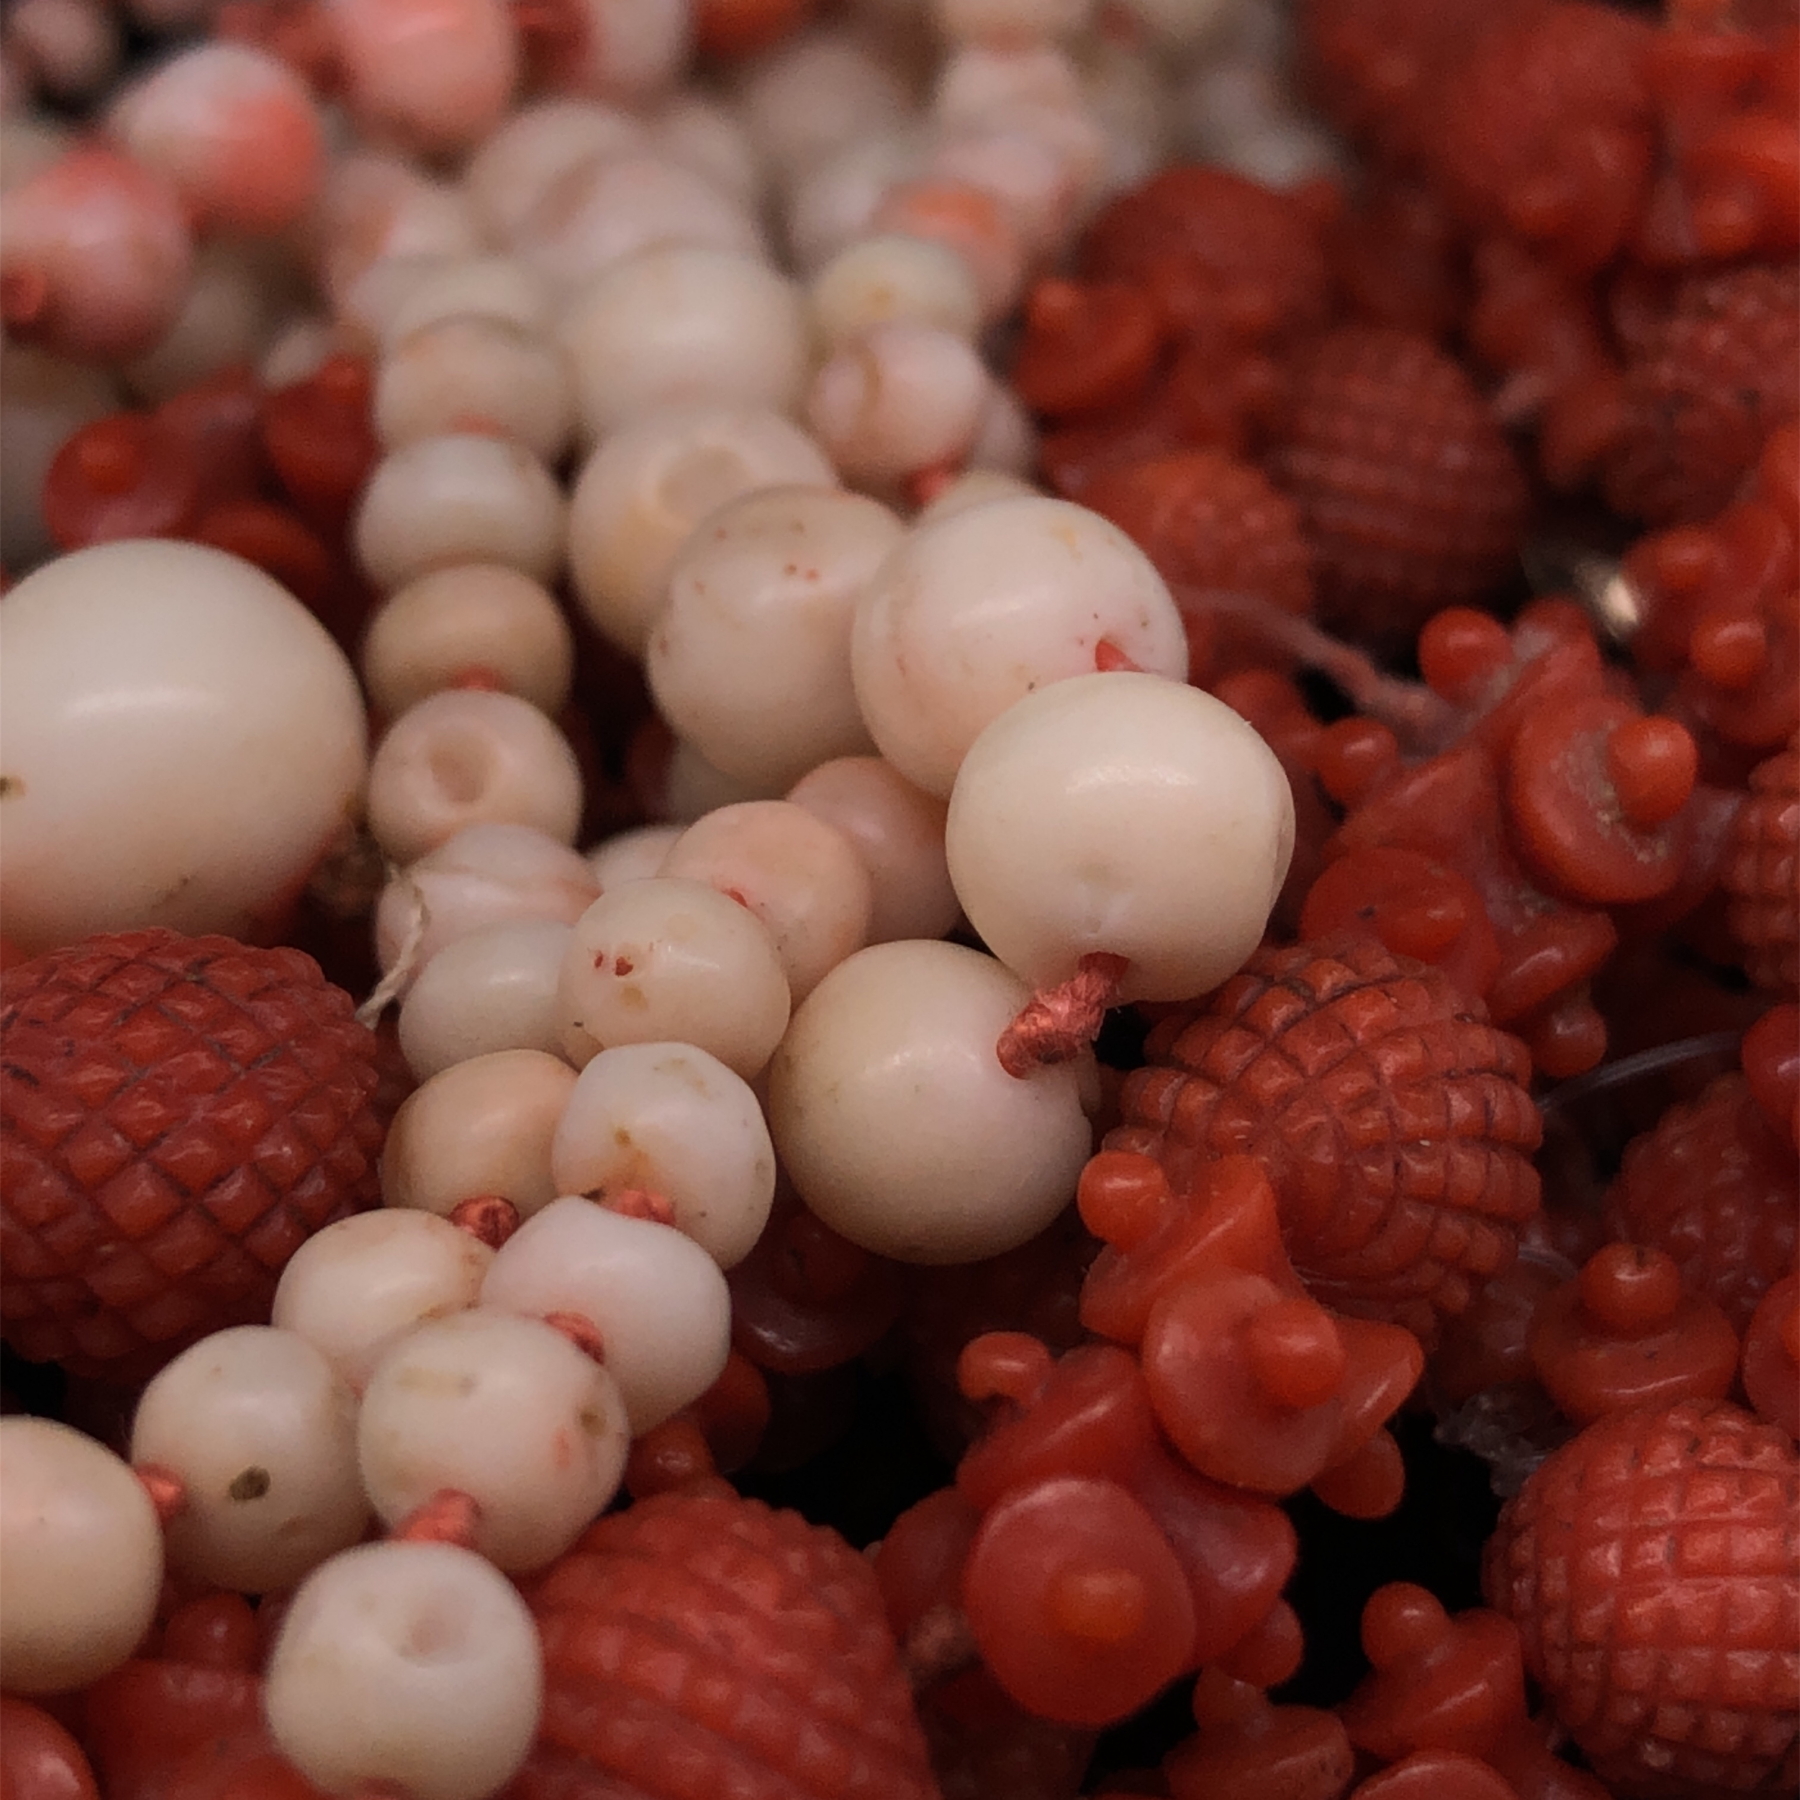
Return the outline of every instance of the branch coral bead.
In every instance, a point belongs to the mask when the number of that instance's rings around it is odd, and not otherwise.
[[[0,989],[0,1101],[8,1127],[0,1141],[0,1229],[6,1269],[0,1304],[6,1339],[25,1356],[120,1380],[155,1366],[196,1337],[224,1325],[265,1320],[283,1265],[314,1230],[377,1199],[374,1161],[383,1126],[375,1108],[376,1038],[353,1017],[351,1000],[299,952],[156,930],[90,939],[9,970]]]

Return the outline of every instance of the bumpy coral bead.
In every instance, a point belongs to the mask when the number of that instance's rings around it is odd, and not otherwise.
[[[1488,1552],[1484,1582],[1491,1602],[1519,1624],[1528,1670],[1597,1773],[1618,1794],[1650,1800],[1689,1800],[1697,1794],[1788,1791],[1800,1769],[1800,1575],[1796,1571],[1796,1535],[1800,1528],[1800,1465],[1793,1440],[1733,1406],[1683,1401],[1671,1407],[1632,1409],[1595,1423],[1544,1462],[1504,1513]]]
[[[24,1356],[119,1380],[147,1372],[210,1329],[266,1320],[282,1266],[315,1229],[378,1199],[373,1163],[384,1125],[375,1108],[377,1039],[353,1017],[351,997],[326,982],[313,961],[294,949],[256,950],[222,937],[189,938],[160,929],[92,938],[6,971],[0,1025],[5,1037],[0,1093],[7,1128],[0,1142],[0,1235],[7,1272],[0,1296],[6,1339]]]
[[[1540,1120],[1523,1086],[1529,1069],[1522,1045],[1487,1025],[1479,1003],[1462,999],[1439,971],[1394,955],[1373,940],[1341,938],[1259,953],[1195,1018],[1159,1027],[1150,1065],[1129,1077],[1123,1094],[1124,1124],[1107,1136],[1106,1148],[1141,1151],[1162,1161],[1177,1195],[1191,1187],[1208,1158],[1243,1151],[1261,1159],[1276,1190],[1284,1238],[1297,1271],[1318,1298],[1344,1312],[1383,1318],[1429,1333],[1437,1316],[1461,1311],[1476,1284],[1512,1260],[1517,1229],[1537,1208],[1538,1180],[1528,1161],[1539,1140]]]
[[[1800,1436],[1800,1275],[1790,1275],[1770,1288],[1756,1310],[1745,1333],[1741,1379],[1747,1397],[1760,1416],[1794,1436]]]
[[[1729,923],[1744,953],[1746,970],[1759,987],[1791,996],[1800,985],[1800,747],[1790,747],[1763,761],[1750,775],[1750,796],[1735,818],[1721,880],[1729,899]]]

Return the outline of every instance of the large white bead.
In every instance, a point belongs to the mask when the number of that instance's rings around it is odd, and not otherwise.
[[[220,551],[185,543],[131,540],[101,545],[55,559],[13,587],[0,611],[0,706],[5,732],[0,794],[5,842],[0,899],[7,937],[32,953],[97,932],[151,925],[251,937],[266,929],[350,819],[367,758],[363,710],[352,667],[319,623],[286,590],[250,564]]]
[[[513,1585],[480,1555],[450,1544],[402,1542],[363,1545],[330,1559],[301,1586],[283,1620],[267,1673],[262,1701],[272,1734],[283,1754],[316,1784],[338,1794],[383,1780],[397,1784],[413,1800],[485,1800],[505,1783],[524,1760],[536,1733],[542,1697],[542,1653],[535,1624]]]
[[[908,1262],[940,1264],[980,1260],[1021,1244],[1048,1225],[1071,1198],[1092,1137],[1081,1103],[1081,1060],[1039,1069],[1022,1081],[1007,1074],[996,1057],[997,1038],[1031,996],[1022,983],[990,956],[949,943],[908,941],[865,948],[832,971],[798,1010],[769,1071],[769,1120],[778,1154],[805,1203],[832,1228],[864,1248]]]
[[[534,1049],[560,1053],[555,994],[571,927],[555,920],[501,920],[462,936],[430,958],[401,1005],[398,1026],[399,1044],[414,1075],[421,1081],[471,1057],[509,1049]]]
[[[1227,705],[1201,690],[1149,674],[1113,672],[1057,683],[1017,703],[982,732],[965,759],[948,809],[946,847],[951,878],[973,926],[1001,961],[1035,987],[1070,978],[1084,954],[1105,951],[1128,958],[1121,999],[1176,1000],[1204,994],[1239,969],[1260,941],[1292,855],[1294,818],[1291,789],[1278,760],[1255,730]]]
[[[156,1513],[144,1488],[122,1460],[100,1443],[62,1424],[17,1414],[0,1421],[0,1679],[6,1693],[35,1694],[73,1690],[94,1681],[130,1656],[152,1621],[163,1577],[163,1543]]]

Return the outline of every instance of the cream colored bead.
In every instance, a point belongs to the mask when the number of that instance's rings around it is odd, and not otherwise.
[[[826,973],[866,943],[873,902],[871,874],[848,837],[807,810],[781,799],[722,806],[693,823],[670,850],[661,871],[663,878],[703,881],[745,908],[766,928],[773,942],[794,1004],[800,1003]]]
[[[769,932],[747,908],[700,881],[657,878],[626,884],[601,897],[578,919],[562,968],[558,1001],[565,1053],[580,1066],[604,1048],[626,1043],[676,1041],[699,1045],[748,1081],[760,1072],[786,1027],[791,1001],[781,961]]]
[[[322,627],[282,586],[240,558],[195,544],[127,539],[82,550],[47,563],[10,590],[0,611],[0,716],[4,717],[5,856],[0,861],[0,910],[7,938],[32,953],[97,932],[150,926],[251,937],[285,906],[347,827],[365,771],[365,721],[353,669]]]
[[[612,1373],[539,1318],[520,1318],[485,1304],[418,1326],[389,1345],[368,1378],[358,1422],[357,1447],[363,1482],[377,1512],[391,1527],[445,1488],[467,1494],[476,1505],[473,1547],[510,1574],[540,1569],[562,1554],[617,1493],[631,1437],[624,1402]]]
[[[382,968],[390,973],[405,959],[408,983],[446,945],[483,926],[512,919],[549,919],[571,924],[598,895],[598,885],[579,853],[532,827],[509,824],[479,824],[466,827],[438,848],[397,873],[386,885],[376,907],[376,950]]]
[[[787,798],[841,832],[854,846],[871,875],[873,900],[868,937],[870,943],[943,937],[955,924],[962,911],[949,877],[944,848],[945,802],[914,787],[878,756],[849,756],[816,766],[792,788]]]
[[[807,276],[815,275],[836,256],[858,242],[883,233],[873,223],[887,194],[897,184],[914,178],[922,167],[927,147],[919,128],[909,125],[858,138],[821,157],[795,178],[789,198],[786,238],[796,266]]]
[[[711,1055],[689,1044],[626,1044],[602,1052],[582,1070],[552,1142],[551,1167],[559,1192],[602,1201],[632,1189],[658,1194],[673,1207],[675,1227],[696,1242],[725,1270],[748,1255],[768,1218],[775,1187],[774,1154],[759,1103],[746,1082]]]
[[[623,104],[642,105],[652,101],[679,77],[691,49],[693,22],[691,0],[574,0],[576,49],[559,70],[559,80],[572,91],[597,95]]]
[[[660,806],[651,808],[659,818],[686,826],[723,806],[776,797],[775,785],[749,782],[725,775],[704,758],[693,745],[678,739],[670,754],[663,781]]]
[[[552,920],[511,920],[487,926],[460,937],[433,956],[414,981],[399,1010],[398,1033],[401,1049],[416,1079],[423,1080],[469,1058],[509,1049],[535,1049],[554,1054],[560,1050],[555,993],[571,927]]]
[[[902,124],[913,105],[903,72],[871,35],[829,25],[796,32],[744,67],[735,85],[740,114],[752,139],[778,170],[790,177],[815,166],[833,153]]]
[[[436,260],[396,297],[379,323],[380,348],[384,355],[412,334],[455,318],[477,318],[511,326],[523,334],[548,335],[554,320],[552,293],[543,278],[517,258],[497,255]]]
[[[1178,1000],[1206,993],[1235,972],[1258,946],[1288,867],[1295,833],[1291,792],[1281,764],[1254,729],[1226,704],[1182,682],[1118,671],[1055,684],[1022,700],[994,721],[973,744],[956,780],[945,831],[950,873],[972,925],[999,958],[1034,987],[1052,985],[1074,974],[1081,955],[1103,951],[1128,958],[1120,999]]]
[[[432,570],[463,563],[486,561],[502,563],[546,583],[554,579],[562,565],[565,505],[559,485],[536,457],[516,443],[463,431],[418,439],[381,460],[364,491],[353,526],[356,558],[375,586],[390,591]]]
[[[287,1759],[327,1792],[344,1793],[375,1783],[394,1783],[412,1800],[484,1800],[503,1786],[522,1764],[536,1734],[542,1697],[542,1652],[535,1623],[515,1588],[481,1556],[449,1543],[365,1544],[335,1557],[307,1579],[284,1615],[264,1683],[263,1708],[276,1744]]]
[[[360,671],[375,710],[393,719],[427,696],[477,675],[483,683],[516,695],[554,718],[569,698],[574,662],[574,636],[562,610],[543,584],[499,563],[466,563],[434,571],[391,593],[372,614],[360,650]]]
[[[774,486],[752,492],[713,513],[688,539],[671,573],[668,600],[646,647],[646,673],[662,716],[719,771],[759,787],[783,789],[818,762],[871,747],[851,682],[849,643],[855,601],[880,561],[905,533],[897,516],[869,498],[834,489]]]
[[[1066,109],[1079,108],[1085,95],[1081,71],[1067,50],[1040,38],[958,42],[950,46],[936,73],[931,100],[931,117],[940,130],[978,125],[1021,104]]]
[[[544,336],[497,319],[462,314],[422,326],[392,343],[378,371],[373,406],[377,435],[389,451],[435,435],[474,431],[515,441],[544,463],[554,463],[568,444],[574,421],[568,364],[559,346]]]
[[[640,148],[647,138],[643,122],[631,114],[596,100],[560,96],[536,100],[515,111],[471,156],[463,176],[469,206],[485,234],[496,243],[509,246],[528,232],[533,212],[551,196],[565,177],[595,156]]]
[[[121,372],[135,397],[154,405],[183,389],[235,364],[256,364],[263,355],[272,332],[272,313],[277,297],[271,269],[236,244],[216,241],[199,245],[181,309],[163,338],[149,351],[126,365]]]
[[[270,340],[257,366],[258,381],[265,390],[273,390],[310,379],[329,357],[352,346],[332,319],[323,315],[302,314],[291,316],[272,330]]]
[[[319,246],[316,261],[321,286],[334,307],[341,304],[360,280],[379,263],[396,258],[466,258],[481,249],[476,226],[461,190],[432,178],[403,158],[373,151],[351,150],[328,162],[325,190],[310,228]]]
[[[833,971],[798,1010],[769,1071],[769,1122],[778,1154],[802,1199],[827,1225],[866,1249],[905,1261],[939,1265],[984,1259],[1023,1243],[1047,1226],[1069,1201],[1092,1140],[1081,1102],[1081,1070],[1075,1061],[1041,1069],[1020,1081],[1004,1072],[994,1048],[1001,1033],[1030,997],[1025,985],[993,959],[959,945],[912,941],[866,948]]]
[[[1180,680],[1188,667],[1185,629],[1166,585],[1144,553],[1122,532],[1093,512],[1060,499],[1022,498],[992,502],[918,524],[878,570],[859,602],[852,637],[852,663],[857,695],[872,736],[886,758],[915,785],[947,798],[962,756],[981,730],[1011,703],[1043,685],[1092,671],[1103,639],[1139,667]]]
[[[546,1205],[557,1193],[551,1174],[550,1145],[575,1083],[575,1073],[565,1061],[541,1051],[520,1049],[494,1052],[460,1061],[426,1080],[400,1107],[390,1127],[381,1158],[381,1184],[385,1205],[447,1215],[463,1200],[489,1195],[504,1197],[526,1217]]]
[[[428,1212],[388,1207],[350,1217],[323,1228],[302,1244],[284,1267],[272,1304],[271,1324],[303,1339],[321,1353],[351,1393],[360,1394],[387,1345],[422,1322],[473,1307],[494,1251],[477,1237]]]
[[[944,245],[924,239],[895,235],[860,238],[836,254],[812,279],[807,296],[814,331],[827,351],[838,349],[874,325],[900,322],[928,326],[973,342],[981,327],[980,300],[966,262]]]
[[[443,689],[417,702],[394,722],[378,746],[370,767],[367,807],[369,829],[386,856],[406,864],[441,846],[460,830],[477,823],[503,822],[529,826],[564,843],[572,843],[580,823],[583,790],[579,765],[565,737],[540,709],[514,695],[473,688]]]
[[[1093,10],[1092,0],[935,0],[933,11],[940,31],[951,40],[1034,40],[1073,36],[1086,26]]]
[[[8,1694],[34,1695],[73,1691],[108,1673],[131,1656],[152,1622],[163,1578],[163,1543],[157,1515],[143,1486],[125,1463],[101,1443],[57,1422],[23,1415],[0,1417],[0,1584],[6,1599],[0,1614],[0,1684]]]
[[[1023,491],[1032,492],[1027,479],[1039,460],[1036,427],[1011,386],[992,381],[988,387],[974,438],[968,449],[966,465],[969,470],[1011,475]]]
[[[635,828],[614,834],[586,853],[586,859],[602,891],[608,891],[626,882],[653,877],[658,874],[669,849],[686,827],[679,824],[660,824]]]
[[[482,1307],[536,1316],[557,1312],[574,1313],[598,1329],[606,1368],[618,1384],[634,1436],[640,1436],[704,1393],[724,1369],[730,1346],[730,1295],[720,1268],[698,1244],[677,1229],[610,1211],[582,1197],[560,1197],[529,1221],[499,1251],[483,1285]]]
[[[1041,491],[1017,476],[988,466],[966,469],[939,491],[916,515],[915,523],[922,524],[938,520],[990,500],[1040,496]]]
[[[703,176],[722,192],[753,208],[765,200],[769,174],[744,124],[731,107],[696,87],[687,87],[674,94],[648,121],[648,141],[656,153]]]
[[[759,487],[797,483],[830,487],[838,481],[822,449],[796,426],[775,412],[736,408],[686,407],[663,410],[625,426],[598,448],[583,469],[570,498],[567,559],[577,596],[591,623],[615,645],[633,655],[640,655],[666,599],[670,572],[687,535],[707,513]]]
[[[999,202],[1031,260],[1039,262],[1056,257],[1067,248],[1105,164],[1106,146],[1102,129],[1084,108],[1061,109],[1019,103],[976,124],[954,127],[939,140],[927,164],[927,173],[935,179],[963,183]]]
[[[369,1513],[356,1470],[356,1398],[320,1350],[292,1331],[255,1325],[216,1331],[178,1356],[152,1379],[139,1402],[131,1429],[133,1463],[168,1470],[183,1483],[184,1501],[165,1528],[170,1565],[192,1580],[249,1594],[288,1589],[324,1559],[361,1538]]]

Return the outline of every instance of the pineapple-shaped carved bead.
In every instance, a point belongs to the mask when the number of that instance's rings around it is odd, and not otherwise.
[[[1792,745],[1759,764],[1751,773],[1749,796],[1734,821],[1721,881],[1728,896],[1728,921],[1743,952],[1746,971],[1758,986],[1791,999],[1800,987],[1800,746]]]

